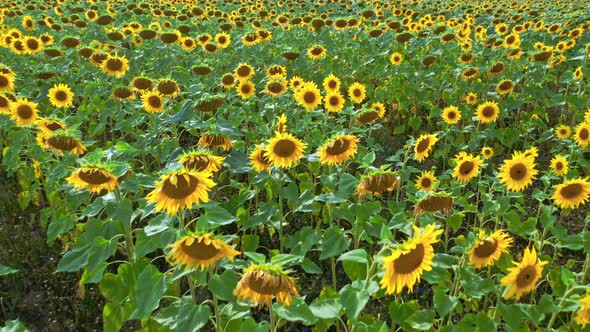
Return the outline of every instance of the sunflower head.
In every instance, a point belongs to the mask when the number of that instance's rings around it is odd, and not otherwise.
[[[434,145],[438,140],[437,134],[422,134],[416,141],[414,147],[414,158],[419,161],[422,161],[428,157]]]
[[[326,55],[327,51],[325,47],[321,45],[314,45],[307,50],[307,56],[312,60],[319,60],[323,58]]]
[[[255,304],[270,307],[272,304],[273,297],[276,297],[277,302],[287,306],[291,305],[293,296],[299,296],[294,280],[279,266],[264,264],[252,265],[244,270],[244,272],[233,293],[242,301],[249,300]]]
[[[588,200],[590,196],[590,183],[587,178],[575,178],[566,181],[562,184],[554,185],[555,191],[552,197],[556,205],[563,209],[572,208],[576,208],[581,205],[584,205]]]
[[[461,113],[457,106],[448,106],[443,109],[442,114],[443,120],[448,124],[454,124],[458,123],[461,118]]]
[[[264,156],[269,160],[272,165],[279,167],[288,168],[301,158],[307,145],[295,137],[288,133],[279,133],[277,132],[274,138],[270,140],[265,148],[265,152]]]
[[[209,151],[201,149],[202,150],[195,150],[185,153],[179,158],[179,162],[186,168],[200,172],[210,173],[214,174],[220,169],[225,157],[218,156],[212,155]]]
[[[89,192],[98,194],[102,192],[102,191],[109,192],[113,191],[119,184],[117,177],[104,165],[85,165],[79,168],[78,168],[65,180],[77,190],[87,189]]]
[[[32,102],[25,98],[18,98],[15,102],[10,103],[10,108],[12,116],[18,126],[32,125],[35,123],[37,116],[37,103]]]
[[[581,306],[578,310],[575,315],[575,322],[583,328],[590,323],[590,294],[587,294],[586,296],[579,300]]]
[[[266,171],[270,173],[271,169],[271,163],[268,157],[265,156],[266,150],[264,146],[258,146],[255,150],[250,153],[249,157],[251,166],[258,172]]]
[[[435,188],[437,181],[436,177],[432,171],[423,171],[417,178],[415,184],[415,185],[417,189],[422,191],[429,192],[433,190]]]
[[[48,96],[51,104],[58,108],[65,108],[70,106],[73,102],[73,97],[74,95],[71,90],[67,85],[63,84],[55,84],[48,92]]]
[[[357,144],[359,140],[355,135],[336,135],[318,149],[318,153],[321,164],[334,165],[343,163],[347,160],[352,159],[358,150]]]
[[[147,90],[142,93],[141,97],[142,105],[145,110],[150,113],[161,113],[164,109],[164,99],[162,95],[156,90],[152,91]]]
[[[465,153],[456,159],[456,165],[453,172],[452,176],[456,178],[460,182],[466,183],[470,181],[474,177],[478,174],[482,163],[480,156],[474,156],[470,154]]]
[[[469,263],[476,268],[480,269],[487,266],[493,265],[500,258],[503,253],[507,252],[512,243],[512,239],[508,234],[501,230],[498,230],[488,236],[485,231],[480,231],[478,237],[469,253]]]
[[[358,82],[354,82],[356,83],[351,84],[348,89],[348,93],[349,97],[353,103],[358,104],[362,103],[366,97],[366,87],[362,84]]]
[[[230,151],[233,146],[231,139],[227,136],[223,134],[206,134],[201,137],[197,143],[199,146],[207,148],[220,148],[226,151]]]
[[[83,144],[74,136],[68,133],[61,130],[57,130],[50,133],[46,133],[42,131],[38,132],[37,137],[37,141],[43,148],[57,152],[61,154],[65,153],[67,151],[79,156],[83,154],[87,151]]]
[[[507,287],[504,293],[504,299],[514,298],[518,300],[524,295],[534,290],[538,281],[542,275],[543,266],[547,264],[547,261],[538,261],[536,251],[534,247],[529,248],[525,248],[523,258],[521,262],[513,262],[516,266],[508,269],[509,274],[502,279],[501,278],[500,284]]]
[[[174,80],[170,79],[163,79],[158,82],[155,88],[161,95],[171,98],[177,96],[180,92],[180,88],[176,82]]]
[[[556,155],[551,161],[551,170],[555,175],[559,176],[563,176],[567,174],[568,172],[568,162],[566,157],[560,155]]]
[[[322,84],[325,90],[330,93],[339,93],[340,91],[341,82],[340,79],[333,74],[330,74],[323,80],[323,84]]]
[[[129,67],[128,61],[125,57],[121,57],[117,55],[112,56],[108,56],[102,63],[101,69],[105,73],[112,76],[117,77],[123,76],[128,71]]]
[[[514,153],[511,159],[504,160],[504,165],[501,167],[499,176],[500,182],[506,184],[509,190],[518,192],[522,191],[532,184],[533,179],[535,179],[538,172],[535,168],[534,156],[527,156],[523,153]]]
[[[248,99],[255,95],[255,86],[251,81],[245,80],[240,80],[237,87],[236,88],[238,93],[242,99]]]
[[[590,143],[590,123],[586,122],[582,122],[576,129],[575,136],[574,138],[577,144],[582,147],[587,147]]]
[[[369,175],[364,176],[361,180],[355,191],[361,197],[370,194],[379,195],[386,191],[392,191],[396,189],[400,186],[400,182],[399,177],[397,173],[389,170],[379,170],[371,172]]]
[[[36,122],[37,127],[43,132],[47,134],[49,134],[55,131],[60,130],[64,130],[64,132],[67,128],[65,124],[61,121],[53,118],[39,118]]]
[[[499,115],[499,108],[497,103],[488,101],[479,105],[476,110],[477,117],[480,122],[485,124],[486,123],[495,122]]]
[[[418,201],[414,210],[414,215],[418,216],[426,212],[434,213],[437,212],[441,212],[448,215],[451,211],[454,203],[453,197],[449,194],[445,192],[431,192]]]
[[[167,256],[168,260],[173,264],[186,268],[192,267],[196,270],[205,269],[216,264],[220,260],[226,258],[233,262],[233,258],[240,253],[222,240],[209,233],[207,234],[191,234],[184,236],[172,244],[168,246],[171,249]]]
[[[303,84],[300,88],[296,89],[295,96],[296,101],[308,111],[314,110],[321,102],[322,100],[321,92],[315,83],[311,82],[308,82]]]

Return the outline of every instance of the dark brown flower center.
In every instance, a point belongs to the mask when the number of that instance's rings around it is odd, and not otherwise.
[[[234,77],[231,75],[226,75],[222,77],[222,83],[226,85],[232,85],[234,82]]]
[[[109,70],[114,71],[118,71],[122,69],[123,67],[123,63],[120,59],[114,58],[110,59],[108,59],[106,65]]]
[[[518,274],[516,280],[516,284],[518,288],[524,288],[531,285],[532,282],[536,279],[537,273],[536,269],[534,265],[530,265],[521,269],[521,270]]]
[[[153,82],[150,80],[146,78],[137,78],[133,81],[133,85],[136,89],[143,90],[151,89],[153,86]]]
[[[353,95],[358,98],[361,97],[362,93],[360,89],[354,89],[353,91]]]
[[[47,144],[53,148],[58,150],[65,151],[70,151],[74,149],[78,146],[78,142],[74,139],[69,137],[63,137],[57,136],[59,137],[51,137],[47,140]]]
[[[560,193],[564,198],[569,199],[573,199],[579,197],[582,192],[583,192],[583,188],[582,184],[578,183],[572,183],[560,189]]]
[[[240,66],[237,70],[236,72],[238,76],[243,77],[247,77],[250,75],[251,71],[250,67],[246,66]]]
[[[420,182],[421,186],[424,188],[429,188],[432,184],[432,183],[431,179],[427,177],[423,177]]]
[[[482,111],[482,114],[484,118],[492,118],[495,114],[496,112],[495,107],[488,105],[489,106],[485,106]]]
[[[196,260],[207,260],[212,258],[216,256],[220,252],[212,243],[206,244],[205,241],[197,238],[193,241],[191,245],[186,245],[186,240],[182,242],[181,247],[181,252]]]
[[[159,83],[158,84],[157,88],[159,92],[165,95],[170,95],[178,92],[179,89],[175,82],[174,82],[170,80],[166,80]]]
[[[305,102],[306,103],[311,104],[315,102],[316,100],[316,94],[312,91],[307,91],[306,93],[305,91],[303,98]]]
[[[455,111],[449,111],[447,114],[448,119],[453,120],[457,117],[457,115]]]
[[[10,81],[9,80],[6,76],[2,75],[0,75],[0,86],[1,88],[5,88],[9,86]]]
[[[460,174],[465,175],[470,174],[468,173],[472,172],[475,167],[475,164],[471,161],[466,161],[462,162],[459,168],[459,170]]]
[[[245,84],[241,85],[240,89],[243,94],[249,94],[252,90],[250,85],[248,84]]]
[[[450,210],[453,204],[453,200],[452,197],[446,197],[432,196],[425,199],[418,204],[418,209],[434,213],[438,211],[445,211]]]
[[[115,89],[114,94],[117,98],[124,99],[131,97],[133,93],[130,89],[124,87],[120,87]]]
[[[502,82],[501,82],[499,86],[498,86],[501,91],[507,91],[513,88],[513,83],[510,81],[504,81]]]
[[[160,108],[162,105],[162,101],[160,97],[158,96],[153,95],[148,97],[148,103],[151,107],[156,108]]]
[[[99,169],[84,169],[80,171],[78,175],[80,179],[87,183],[95,185],[100,185],[106,183],[111,180],[111,177],[110,177],[101,170]]]
[[[36,40],[32,39],[28,39],[26,43],[28,48],[32,50],[37,50],[39,48],[39,44]]]
[[[296,144],[291,140],[289,139],[282,139],[278,141],[277,141],[273,148],[273,153],[279,156],[279,157],[286,158],[292,156],[295,152],[297,148]]]
[[[63,130],[65,128],[62,125],[57,122],[53,121],[55,122],[51,122],[47,124],[46,123],[46,128],[50,130],[51,131],[55,131],[61,129]]]
[[[174,199],[183,199],[189,196],[194,193],[199,183],[198,179],[192,175],[184,173],[186,174],[173,175],[169,178],[164,181],[162,187],[162,192],[168,197]],[[173,184],[171,180],[174,176],[177,184]]]
[[[329,80],[327,85],[328,85],[329,88],[332,89],[332,90],[337,88],[338,82],[335,80]]]
[[[28,105],[19,105],[17,109],[17,113],[20,119],[28,119],[32,117],[33,115],[33,109]]]
[[[219,36],[217,42],[218,40],[218,43],[222,45],[226,43],[227,40],[225,36]]]
[[[337,96],[331,96],[329,99],[329,104],[332,106],[338,106],[340,103],[340,98]]]
[[[328,143],[327,147],[326,152],[331,155],[336,156],[344,153],[347,152],[351,144],[350,140],[343,138],[341,138]]]
[[[587,140],[589,138],[590,134],[589,130],[585,128],[583,128],[580,130],[579,137],[581,140]]]
[[[425,249],[423,243],[418,243],[415,248],[411,250],[407,253],[402,254],[393,262],[394,266],[394,270],[399,274],[408,274],[413,272],[420,267],[424,259],[425,255]]]
[[[495,239],[491,238],[487,238],[479,243],[474,249],[474,253],[477,257],[482,258],[486,258],[491,256],[496,250],[498,246],[498,242]]]
[[[563,169],[564,167],[562,162],[557,162],[555,165],[555,169],[559,171]]]
[[[210,53],[212,53],[216,52],[218,48],[213,44],[210,43],[205,45],[205,50]]]
[[[361,187],[363,187],[368,191],[374,193],[380,193],[386,191],[384,190],[392,189],[398,186],[397,178],[395,174],[384,174],[372,176],[368,178],[361,183]]]
[[[311,52],[312,55],[317,56],[321,55],[323,53],[323,49],[319,47],[316,47],[312,49]]]
[[[428,137],[426,137],[419,142],[417,146],[417,152],[420,153],[424,152],[425,151],[429,148],[430,144],[430,138]]]
[[[65,91],[61,90],[59,90],[55,92],[55,98],[59,101],[63,102],[67,100],[68,96],[68,95]]]
[[[514,165],[510,168],[509,175],[510,173],[510,178],[515,181],[519,181],[525,178],[527,174],[527,167],[523,163],[519,163]]]
[[[0,95],[0,108],[7,108],[9,106],[9,102],[8,98],[4,97],[5,96]]]
[[[268,90],[273,93],[279,93],[283,91],[284,87],[281,83],[277,82],[273,82],[268,85]]]

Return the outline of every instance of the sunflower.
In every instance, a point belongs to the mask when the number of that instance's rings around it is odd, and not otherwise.
[[[287,68],[281,65],[273,65],[269,67],[268,67],[266,71],[266,76],[270,78],[285,78],[287,74]]]
[[[155,88],[159,93],[166,97],[171,98],[177,96],[180,92],[180,88],[176,82],[174,80],[170,79],[161,79],[157,84]]]
[[[221,84],[225,90],[230,89],[235,86],[236,82],[236,80],[233,74],[231,73],[227,73],[223,75],[221,79]]]
[[[10,74],[4,73],[0,73],[0,92],[7,91],[12,91],[14,88],[14,80],[15,76]]]
[[[506,79],[498,83],[495,89],[496,91],[499,95],[503,95],[510,94],[513,90],[515,86],[515,85],[511,80],[507,79]]]
[[[559,125],[555,128],[555,132],[556,136],[560,139],[564,139],[568,138],[571,134],[571,130],[569,126],[562,124],[560,125]]]
[[[581,306],[578,310],[575,315],[575,322],[583,328],[588,324],[590,323],[590,295],[587,294],[585,297],[579,300]]]
[[[27,54],[36,54],[42,51],[43,46],[43,42],[38,38],[32,36],[28,36],[23,39],[23,43]]]
[[[315,109],[321,102],[322,98],[321,93],[319,89],[315,83],[311,82],[306,82],[308,83],[304,83],[302,87],[296,90],[295,97],[296,101],[308,111]]]
[[[57,130],[66,130],[66,125],[62,122],[58,120],[54,119],[46,118],[39,118],[35,123],[38,128],[43,132],[49,134]]]
[[[442,114],[443,120],[448,124],[454,124],[458,123],[461,118],[461,113],[459,109],[455,106],[448,106],[443,109]]]
[[[0,114],[10,114],[10,105],[11,101],[9,98],[9,97],[2,93],[0,93]]]
[[[231,142],[230,138],[225,135],[221,134],[206,134],[201,137],[197,143],[197,145],[207,148],[211,148],[220,147],[225,151],[229,151],[233,146],[232,142]]]
[[[255,304],[270,307],[272,303],[273,296],[276,297],[277,302],[289,307],[292,302],[292,296],[299,296],[294,280],[288,276],[288,272],[282,270],[281,266],[276,266],[264,264],[258,265],[252,265],[244,270],[244,273],[233,292],[240,301],[249,300]]]
[[[125,100],[135,99],[135,95],[132,89],[129,88],[125,86],[119,86],[114,89],[112,93],[112,97],[115,99],[120,101]]]
[[[392,191],[400,186],[400,181],[397,173],[389,170],[377,170],[362,178],[360,182],[355,191],[358,196],[362,197],[368,194],[373,194],[377,196],[386,191]]]
[[[448,215],[451,211],[454,203],[454,198],[445,192],[430,192],[417,203],[414,210],[414,215],[417,216],[423,214],[424,212],[428,212],[432,213],[441,212]]]
[[[345,101],[344,97],[338,93],[328,93],[324,98],[324,106],[327,111],[337,113],[341,111],[344,107]]]
[[[466,103],[466,104],[470,105],[474,105],[476,104],[478,99],[477,94],[473,93],[474,92],[470,92],[465,95],[464,99]]]
[[[499,260],[502,254],[508,252],[508,248],[512,245],[513,239],[506,233],[502,230],[497,230],[489,236],[483,231],[479,231],[479,237],[475,242],[469,253],[469,263],[479,270],[484,267],[493,265],[498,260]]]
[[[97,165],[87,165],[76,169],[66,180],[77,190],[87,189],[89,192],[98,194],[102,191],[111,192],[118,186],[118,182],[117,177],[110,172],[107,168]]]
[[[164,109],[164,102],[163,97],[158,91],[154,90],[155,91],[147,91],[142,93],[141,97],[142,105],[145,110],[150,113],[161,113]]]
[[[234,256],[241,254],[222,240],[209,233],[201,235],[197,234],[190,234],[183,237],[172,244],[167,246],[172,250],[167,254],[167,258],[172,264],[187,268],[191,267],[198,271],[200,269],[204,270],[211,266],[214,266],[220,259],[228,258],[232,263]]]
[[[366,97],[366,87],[362,84],[358,82],[354,82],[348,89],[348,95],[352,102],[356,104],[360,104]]]
[[[554,185],[555,191],[552,197],[556,205],[563,209],[572,208],[576,208],[581,205],[584,205],[590,196],[590,182],[588,182],[588,178],[576,178],[568,180],[561,184]]]
[[[288,133],[279,133],[277,132],[274,138],[270,139],[265,149],[264,157],[267,157],[271,164],[278,167],[288,168],[303,156],[303,153],[307,145]]]
[[[327,52],[326,48],[320,45],[314,45],[307,50],[307,56],[312,60],[319,60],[323,58],[326,54]]]
[[[422,191],[429,192],[433,190],[436,185],[437,181],[437,180],[433,172],[429,171],[423,171],[418,177],[416,180],[415,185],[417,189]]]
[[[33,125],[36,120],[38,110],[37,109],[37,103],[32,102],[25,98],[18,98],[15,102],[11,103],[10,106],[12,117],[16,122],[17,126]]]
[[[217,184],[209,178],[210,174],[185,169],[181,169],[162,176],[160,181],[156,182],[156,188],[146,196],[147,201],[156,203],[156,212],[165,210],[170,215],[175,216],[179,209],[189,208],[194,204],[200,205],[201,201],[205,203],[209,201],[208,192]]]
[[[185,153],[179,158],[179,161],[185,168],[199,172],[211,173],[212,174],[216,173],[221,167],[222,163],[226,158],[221,156],[216,156],[212,154],[205,150],[197,150]]]
[[[63,84],[55,84],[48,92],[48,96],[50,103],[54,106],[58,108],[66,108],[72,105],[73,101],[73,97],[74,95],[71,90],[67,85]]]
[[[415,153],[414,158],[420,162],[427,158],[434,145],[438,140],[436,134],[423,134],[415,141],[414,150]]]
[[[340,91],[341,83],[340,79],[333,74],[329,74],[323,81],[323,86],[327,93],[339,93]]]
[[[568,172],[568,163],[567,159],[563,156],[559,155],[556,155],[551,161],[551,169],[554,174],[558,176],[562,176],[567,174]]]
[[[301,77],[297,76],[293,76],[289,81],[289,85],[292,90],[295,91],[296,91],[302,87],[305,83],[303,79]]]
[[[249,65],[245,63],[240,63],[234,72],[235,72],[235,76],[238,80],[242,81],[246,81],[250,79],[254,74],[254,69]]]
[[[128,61],[125,57],[120,57],[117,55],[113,55],[115,56],[110,56],[102,62],[101,68],[103,72],[107,74],[115,77],[119,77],[125,75],[129,68]]]
[[[140,76],[135,78],[134,78],[131,84],[132,89],[136,91],[141,92],[148,90],[151,90],[154,86],[154,84],[152,80],[146,77]]]
[[[196,48],[197,44],[193,38],[187,37],[181,37],[178,42],[183,50],[188,51],[190,51]]]
[[[270,173],[271,170],[270,166],[271,164],[269,158],[265,156],[265,150],[264,146],[258,146],[254,151],[250,153],[249,158],[251,166],[259,173],[263,171]]]
[[[534,247],[530,248],[525,248],[524,256],[521,262],[512,261],[517,266],[507,269],[510,273],[501,280],[500,285],[509,287],[505,290],[504,299],[514,298],[518,300],[525,294],[529,293],[535,289],[537,281],[541,278],[543,266],[547,264],[547,261],[538,261],[536,251]]]
[[[276,77],[270,79],[265,89],[265,92],[271,95],[276,97],[284,94],[287,90],[287,84],[288,84],[285,78],[278,76],[274,76]]]
[[[477,107],[476,112],[478,120],[482,123],[486,123],[495,122],[497,119],[500,111],[497,103],[488,101],[481,104]]]
[[[395,53],[392,53],[389,59],[392,64],[396,65],[400,65],[403,61],[403,55],[398,52],[393,52]]]
[[[588,146],[589,143],[590,145],[590,123],[584,122],[583,121],[576,129],[575,136],[574,138],[577,144],[584,148]]]
[[[47,133],[40,131],[37,135],[37,141],[42,148],[58,152],[59,154],[63,154],[68,151],[78,156],[82,155],[87,151],[83,144],[75,137],[67,133],[60,131],[56,131],[51,133]]]
[[[347,160],[352,159],[357,152],[359,139],[353,135],[336,135],[317,150],[321,164],[333,165],[342,164]]]
[[[506,184],[509,190],[518,192],[522,191],[532,184],[533,179],[535,179],[538,172],[535,168],[535,164],[534,157],[530,156],[530,157],[525,156],[524,153],[514,153],[511,159],[504,160],[504,165],[500,168],[500,172],[498,175],[500,182]]]
[[[227,48],[229,45],[231,41],[231,38],[229,34],[225,33],[219,33],[215,36],[215,40],[217,44],[220,48]]]
[[[439,242],[438,238],[443,231],[438,229],[432,224],[425,226],[423,232],[413,224],[414,234],[412,238],[399,245],[396,249],[392,251],[390,256],[383,258],[384,266],[384,274],[380,282],[381,288],[386,289],[386,294],[400,294],[406,286],[412,294],[414,285],[419,282],[424,272],[432,269],[434,253],[433,244]]]
[[[458,182],[466,183],[470,181],[474,177],[478,174],[482,163],[480,156],[475,157],[470,154],[466,154],[461,160],[457,160],[457,164],[454,169],[452,176],[456,178]]]
[[[236,89],[241,98],[245,100],[251,98],[255,93],[255,85],[250,81],[244,80],[240,80],[238,85]]]
[[[483,159],[490,159],[494,154],[494,150],[490,147],[484,146],[481,151],[481,155],[485,158]]]

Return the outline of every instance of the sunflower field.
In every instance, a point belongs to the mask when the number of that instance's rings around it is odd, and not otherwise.
[[[4,0],[0,4],[0,321],[3,331],[340,331],[590,331],[590,120],[590,4],[581,0],[352,1],[342,0]]]

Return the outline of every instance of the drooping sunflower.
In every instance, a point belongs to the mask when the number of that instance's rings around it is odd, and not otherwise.
[[[568,172],[568,161],[566,157],[560,155],[556,155],[551,161],[551,170],[555,175],[560,176],[566,175]]]
[[[571,134],[571,130],[569,126],[562,124],[560,125],[559,125],[555,128],[555,132],[556,136],[560,139],[564,139],[568,138]]]
[[[339,95],[341,83],[340,79],[333,74],[329,74],[323,81],[323,86],[326,91],[330,94],[331,93],[338,93]]]
[[[323,58],[326,54],[327,52],[326,48],[320,45],[314,45],[307,50],[307,55],[309,59],[314,60],[319,60]]]
[[[285,79],[287,75],[287,70],[285,66],[279,65],[272,65],[266,69],[266,76],[269,78],[281,78]]]
[[[39,118],[36,122],[36,126],[43,132],[49,134],[57,130],[66,130],[66,125],[61,121],[55,119],[49,118]]]
[[[3,93],[0,93],[0,114],[10,114],[10,105],[11,101],[10,98]]]
[[[114,99],[119,101],[126,100],[135,99],[135,94],[132,89],[131,89],[126,86],[119,86],[114,89],[111,95]]]
[[[101,70],[105,73],[112,76],[117,77],[123,76],[129,70],[129,66],[128,61],[125,57],[121,57],[117,55],[113,55],[115,56],[110,56],[102,62]]]
[[[35,123],[37,116],[37,103],[32,102],[25,98],[17,98],[16,101],[11,103],[10,106],[12,117],[16,122],[17,126],[33,125]]]
[[[499,260],[502,254],[508,252],[509,247],[512,245],[513,239],[506,233],[502,230],[497,230],[488,236],[485,231],[480,230],[478,239],[475,242],[469,253],[469,263],[478,269],[495,264],[496,261]]]
[[[397,173],[389,170],[378,170],[372,172],[368,175],[363,177],[360,182],[355,191],[360,198],[368,194],[379,195],[386,191],[392,191],[400,186],[400,181]]]
[[[514,297],[517,301],[524,295],[534,290],[536,286],[537,281],[541,278],[542,274],[543,266],[547,264],[547,261],[539,261],[537,258],[536,248],[532,247],[524,249],[524,256],[521,262],[512,261],[516,266],[508,269],[509,273],[508,275],[501,279],[500,284],[507,287],[503,297],[506,299],[510,299]]]
[[[264,156],[269,160],[272,165],[279,167],[288,168],[301,158],[307,145],[295,137],[288,133],[279,133],[277,132],[274,138],[270,139],[265,149]]]
[[[362,110],[357,116],[356,120],[361,123],[365,124],[373,122],[383,117],[385,113],[386,109],[384,104],[380,102],[373,102],[370,108]]]
[[[249,65],[245,63],[240,63],[236,69],[235,70],[235,76],[238,80],[242,81],[246,81],[250,79],[254,74],[254,68]]]
[[[461,118],[461,113],[459,109],[455,106],[448,106],[443,109],[442,114],[443,120],[448,124],[454,124],[458,123]]]
[[[348,95],[352,102],[356,104],[359,104],[363,102],[366,97],[366,87],[362,84],[358,82],[354,82],[356,83],[351,84],[348,89]]]
[[[433,244],[439,242],[438,238],[443,231],[438,229],[432,224],[425,226],[423,232],[413,224],[414,234],[412,238],[399,245],[397,249],[393,250],[390,256],[383,258],[384,264],[384,274],[380,282],[381,288],[385,289],[386,294],[400,294],[406,286],[411,294],[414,286],[419,282],[424,272],[432,269],[434,253]]]
[[[179,161],[185,168],[193,170],[198,172],[202,172],[214,174],[220,169],[225,157],[220,156],[216,156],[205,150],[194,150],[183,154],[179,159]]]
[[[251,81],[245,80],[240,80],[238,85],[237,85],[236,89],[241,98],[245,100],[251,98],[255,93],[255,86]]]
[[[505,79],[498,83],[495,89],[498,94],[501,95],[511,94],[514,89],[515,85],[513,81],[508,79]]]
[[[579,300],[581,306],[578,310],[575,315],[575,322],[583,328],[590,323],[590,295],[587,294],[585,297]]]
[[[453,197],[449,194],[445,192],[429,192],[426,196],[419,200],[414,209],[414,215],[418,216],[426,212],[434,213],[439,212],[445,214],[449,214],[452,210],[453,205],[454,201]]]
[[[509,190],[518,192],[522,191],[532,184],[533,179],[535,179],[538,172],[535,168],[536,165],[533,156],[528,157],[523,154],[525,153],[514,153],[511,159],[504,160],[504,165],[500,168],[500,172],[498,175],[501,183],[505,184]]]
[[[486,123],[494,122],[497,120],[500,111],[497,102],[491,102],[487,101],[479,105],[476,110],[477,117],[480,122],[485,124]]]
[[[197,234],[191,234],[184,236],[172,244],[168,246],[172,250],[167,254],[167,258],[173,265],[178,265],[182,268],[186,269],[191,267],[198,271],[200,269],[204,270],[211,266],[213,266],[220,260],[226,258],[233,262],[233,258],[240,253],[222,240],[209,233],[201,235]]]
[[[257,265],[252,265],[244,270],[244,273],[233,292],[233,294],[237,296],[240,301],[249,300],[255,304],[270,307],[272,304],[273,297],[276,297],[277,302],[289,307],[292,302],[292,296],[299,296],[294,279],[288,276],[288,272],[283,270],[280,266],[276,266],[264,264]]]
[[[321,92],[315,83],[311,82],[306,82],[308,83],[304,83],[302,87],[296,90],[295,97],[296,101],[308,111],[314,110],[321,102],[322,100]]]
[[[131,86],[134,91],[143,92],[149,90],[151,90],[154,86],[154,84],[152,80],[146,77],[141,76],[137,76],[139,77],[134,78],[131,84]]]
[[[341,164],[348,160],[353,158],[358,149],[357,144],[359,140],[355,135],[336,135],[318,149],[318,153],[321,164],[334,165]]]
[[[583,121],[576,129],[575,136],[574,138],[577,144],[582,147],[587,147],[590,143],[590,123],[584,122]]]
[[[491,147],[485,146],[484,146],[481,151],[481,155],[485,158],[483,159],[489,159],[494,155],[494,151]]]
[[[393,52],[395,53],[392,53],[389,59],[392,64],[396,65],[400,65],[403,61],[403,55],[398,52]]]
[[[414,147],[414,151],[415,153],[414,158],[420,162],[427,158],[434,145],[438,140],[437,134],[422,134],[416,141]]]
[[[421,191],[429,192],[433,190],[436,185],[437,181],[436,177],[432,171],[423,171],[418,177],[416,180],[415,185],[418,190],[423,190]]]
[[[119,183],[116,176],[111,173],[107,168],[99,165],[85,165],[85,166],[78,168],[66,179],[68,183],[72,185],[75,189],[80,190],[85,189],[92,193],[98,194],[102,191],[111,192],[117,187]]]
[[[164,109],[164,101],[163,97],[159,92],[154,90],[155,91],[147,91],[142,93],[141,97],[142,105],[145,110],[150,113],[161,113]]]
[[[221,134],[206,134],[201,136],[197,144],[198,145],[207,148],[221,148],[225,151],[229,151],[234,146],[231,140],[228,136]]]
[[[48,92],[48,96],[50,103],[54,106],[58,108],[65,108],[71,106],[73,102],[73,97],[74,95],[71,90],[67,85],[63,84],[55,84]]]
[[[458,161],[454,169],[452,176],[456,178],[458,182],[466,183],[470,181],[474,177],[478,175],[482,162],[480,156],[474,156],[468,153],[462,160]]]
[[[590,182],[588,182],[588,178],[575,178],[566,181],[562,184],[554,185],[555,191],[552,197],[556,205],[563,209],[570,208],[576,208],[581,205],[584,205],[590,196]]]
[[[324,98],[324,105],[325,109],[329,112],[336,113],[340,112],[344,107],[345,102],[345,98],[341,95],[338,93],[328,93]]]
[[[189,208],[194,204],[200,205],[201,202],[205,203],[209,201],[208,192],[217,184],[210,179],[210,174],[184,169],[174,171],[162,176],[160,181],[156,182],[156,188],[146,196],[147,201],[156,203],[156,212],[165,211],[172,216],[176,215],[179,209]]]
[[[87,151],[83,144],[75,137],[72,135],[62,131],[55,131],[51,133],[40,131],[37,135],[37,142],[42,148],[57,152],[63,154],[67,151],[79,156],[83,154]]]

